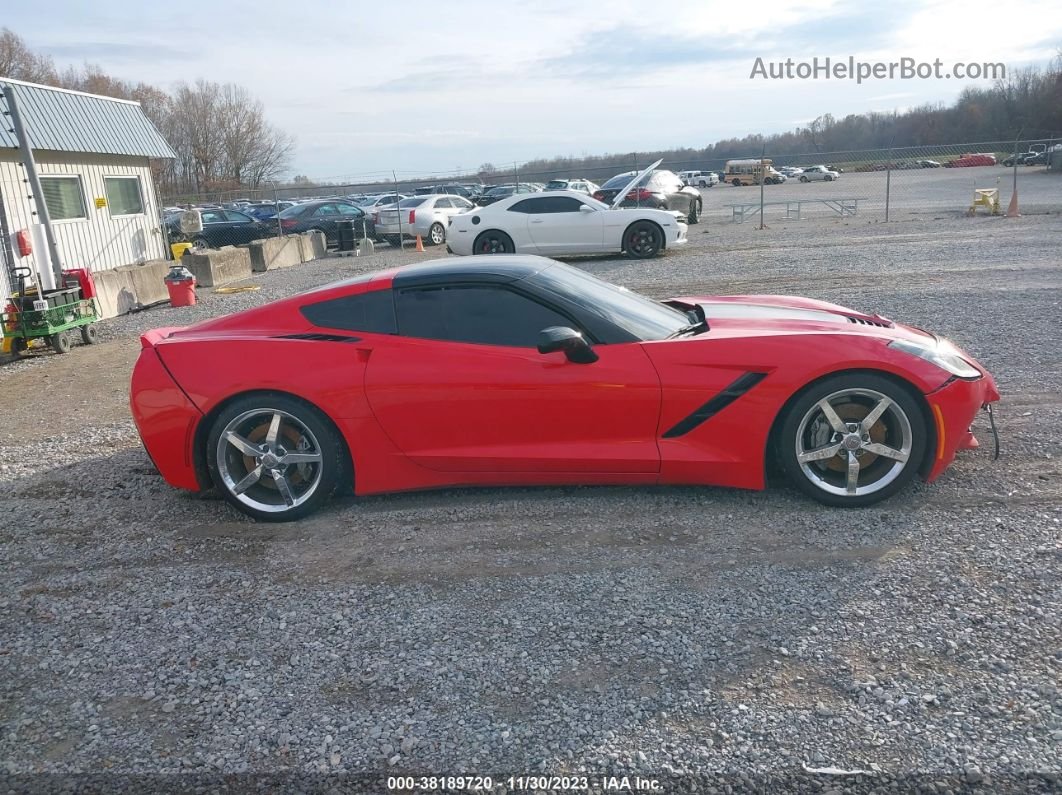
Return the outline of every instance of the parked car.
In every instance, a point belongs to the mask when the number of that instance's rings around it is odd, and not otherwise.
[[[198,208],[202,221],[202,231],[185,234],[181,228],[181,219],[184,211],[166,216],[165,221],[170,242],[190,242],[195,249],[219,248],[223,246],[247,243],[260,239],[276,236],[277,232],[276,226],[264,223],[246,213],[237,210],[218,208]]]
[[[680,212],[689,224],[698,224],[703,204],[700,192],[695,188],[684,185],[678,175],[671,171],[655,168],[662,161],[658,161],[651,169],[647,169],[635,183],[625,188],[637,172],[628,172],[616,176],[607,181],[600,189],[593,194],[593,198],[610,205],[614,203],[620,190],[626,190],[618,205],[624,207],[647,207]]]
[[[281,200],[277,202],[266,202],[249,205],[243,208],[243,212],[247,213],[259,220],[264,221],[275,218],[278,213],[295,205],[292,201]]]
[[[280,227],[284,234],[291,234],[317,230],[325,233],[327,245],[336,245],[338,241],[338,222],[346,220],[353,221],[356,236],[364,235],[369,238],[376,238],[373,223],[363,209],[346,200],[324,199],[294,205],[278,214]]]
[[[145,332],[130,383],[130,411],[150,460],[170,486],[197,492],[214,489],[235,509],[262,521],[295,521],[322,507],[337,490],[359,495],[457,486],[570,485],[586,484],[715,486],[763,490],[773,462],[799,491],[818,502],[852,509],[870,506],[901,492],[919,477],[934,482],[962,451],[978,446],[969,426],[981,410],[1001,398],[991,375],[965,351],[925,331],[821,301],[785,296],[704,296],[693,287],[661,302],[600,280],[580,269],[542,257],[510,256],[479,260],[447,258],[346,280],[189,327]],[[874,515],[835,517],[853,523],[878,521]],[[915,496],[897,507],[908,512]]]
[[[684,185],[700,188],[712,187],[716,185],[721,181],[719,177],[714,171],[688,170],[679,172],[678,175]]]
[[[426,245],[441,245],[447,241],[448,234],[447,229],[453,217],[470,210],[476,205],[459,195],[431,194],[423,196],[416,196],[405,199],[396,206],[385,207],[377,211],[374,218],[378,236],[394,246],[400,245],[402,239],[420,236]]]
[[[798,167],[786,166],[782,166],[777,169],[778,171],[789,179],[794,179],[799,178],[800,174],[803,173],[803,169]]]
[[[577,191],[557,191],[525,196],[515,195],[453,219],[450,226],[448,247],[454,254],[465,255],[519,253],[563,255],[623,253],[632,258],[646,258],[658,255],[666,249],[686,243],[687,226],[672,212],[647,207],[619,209],[611,207]]]
[[[922,159],[915,162],[922,168],[939,168],[943,165],[938,161],[930,159]]]
[[[571,179],[563,178],[548,181],[543,189],[547,191],[569,190],[591,195],[600,188],[597,184],[587,179]]]
[[[403,194],[396,194],[392,193],[373,196],[368,196],[356,203],[371,217],[377,210],[390,206],[408,197]]]
[[[994,155],[986,153],[967,153],[944,164],[948,168],[965,167],[993,166],[996,165],[996,159]]]
[[[536,188],[530,183],[521,183],[518,185],[514,184],[491,187],[477,200],[477,204],[481,206],[486,206],[503,198],[516,194],[539,192],[542,188]]]
[[[817,165],[804,168],[797,178],[800,182],[821,181],[830,182],[838,179],[840,175],[838,172],[827,169],[825,165]]]
[[[1038,165],[1044,165],[1048,163],[1048,154],[1046,150],[1041,152],[1029,152],[1023,164],[1029,166]]]

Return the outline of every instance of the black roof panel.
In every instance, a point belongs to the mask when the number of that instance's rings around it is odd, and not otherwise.
[[[491,255],[485,256],[441,259],[401,268],[393,277],[393,287],[397,289],[458,281],[511,283],[532,275],[552,266],[555,261],[547,258],[531,255]]]

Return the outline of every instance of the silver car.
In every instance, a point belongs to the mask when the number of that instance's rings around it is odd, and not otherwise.
[[[397,205],[382,208],[374,215],[377,236],[395,246],[400,245],[402,239],[420,237],[427,245],[443,245],[446,241],[447,230],[451,217],[471,210],[475,205],[463,197],[455,195],[433,194],[406,198]]]

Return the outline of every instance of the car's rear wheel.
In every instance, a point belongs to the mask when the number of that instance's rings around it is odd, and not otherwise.
[[[205,238],[198,237],[192,240],[192,250],[195,252],[202,252],[212,247]]]
[[[834,506],[861,507],[886,499],[904,487],[917,473],[928,443],[926,421],[920,405],[908,390],[896,382],[878,375],[853,373],[830,377],[812,386],[794,402],[784,420],[777,440],[779,457],[786,474],[800,490],[822,503]]]
[[[741,180],[737,178],[734,178],[731,183],[732,185],[736,187],[741,186]]]
[[[629,226],[624,233],[624,251],[628,257],[636,259],[645,259],[655,257],[663,248],[664,241],[662,231],[657,225],[648,221],[637,221]]]
[[[808,183],[809,181],[808,177],[804,176],[800,176],[800,182],[804,183]]]
[[[687,219],[688,224],[692,225],[698,223],[699,219],[700,202],[694,198],[690,203],[689,213]]]
[[[226,407],[213,422],[207,442],[207,464],[212,480],[228,502],[246,514],[264,521],[290,521],[310,514],[322,505],[334,491],[344,468],[343,448],[334,428],[318,410],[292,397],[273,392],[242,397]]]
[[[440,245],[446,242],[446,231],[444,226],[440,222],[435,222],[430,227],[428,236],[429,240],[432,245]]]
[[[480,234],[476,239],[473,246],[473,253],[479,255],[502,254],[515,253],[515,247],[511,237],[505,233],[497,230],[489,230]]]

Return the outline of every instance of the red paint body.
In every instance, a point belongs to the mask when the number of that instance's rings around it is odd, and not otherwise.
[[[926,339],[923,332],[822,302],[773,296],[686,298],[678,301],[838,312],[860,319],[842,323],[802,319],[712,318],[709,333],[672,340],[597,345],[598,361],[585,365],[569,362],[562,353],[540,354],[535,349],[454,343],[359,332],[344,332],[358,341],[283,339],[284,335],[321,332],[298,311],[302,305],[370,290],[390,290],[394,271],[365,282],[338,285],[184,329],[159,329],[143,336],[143,349],[132,378],[130,407],[146,448],[167,482],[182,489],[206,488],[202,467],[195,463],[213,411],[234,396],[261,390],[288,392],[314,404],[334,422],[354,460],[354,492],[362,494],[463,485],[570,484],[701,484],[763,489],[770,431],[788,401],[805,386],[834,372],[872,370],[904,380],[925,398],[929,428],[937,406],[945,428],[943,441],[935,431],[931,460],[921,470],[932,481],[951,463],[957,450],[977,443],[967,429],[981,405],[1000,398],[987,371],[977,380],[955,380],[934,364],[886,346],[898,337]],[[767,374],[759,384],[707,421],[675,439],[663,433],[750,370]]]

